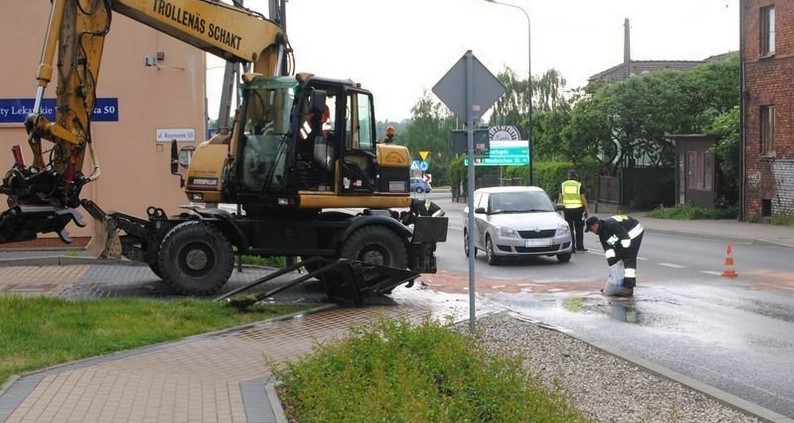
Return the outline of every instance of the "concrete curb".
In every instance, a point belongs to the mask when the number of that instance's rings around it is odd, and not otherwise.
[[[276,389],[276,385],[280,384],[280,382],[271,378],[271,380],[265,387],[267,396],[272,408],[277,423],[287,423],[288,421],[282,406],[280,399],[277,394]]]
[[[645,231],[652,233],[664,234],[669,235],[691,237],[696,238],[696,237],[729,242],[761,246],[772,246],[784,248],[794,248],[794,245],[761,239],[743,237],[736,235],[720,235],[709,233],[686,232],[666,229],[657,229],[645,227]]]
[[[574,333],[563,329],[513,312],[509,312],[513,318],[559,332],[592,346],[606,353],[633,364],[650,372],[700,392],[738,410],[774,423],[794,423],[794,419],[787,417],[768,409],[740,398],[732,394],[706,384],[642,358],[599,343],[583,339]]]
[[[50,256],[43,256],[41,257],[24,257],[0,259],[0,267],[23,266],[50,266],[73,265],[112,265],[135,266],[146,266],[146,264],[128,260],[105,260],[89,257]]]

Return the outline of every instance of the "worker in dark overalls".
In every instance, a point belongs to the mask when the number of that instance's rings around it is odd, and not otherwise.
[[[585,231],[594,233],[598,236],[604,250],[608,265],[612,266],[622,260],[625,267],[623,285],[614,295],[621,297],[632,297],[634,287],[636,283],[636,275],[637,257],[643,237],[644,229],[638,220],[626,215],[616,215],[606,219],[600,219],[594,215],[587,219]]]

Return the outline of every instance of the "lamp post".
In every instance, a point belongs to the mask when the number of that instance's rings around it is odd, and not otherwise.
[[[527,109],[528,126],[527,130],[528,148],[528,173],[529,185],[533,185],[533,160],[532,153],[533,149],[532,130],[532,92],[531,49],[531,23],[529,14],[521,7],[511,4],[498,2],[494,0],[484,0],[493,3],[514,8],[520,10],[525,16],[527,21],[528,45],[528,78]]]

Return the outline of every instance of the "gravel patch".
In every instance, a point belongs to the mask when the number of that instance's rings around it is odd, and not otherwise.
[[[515,318],[506,312],[478,317],[477,327],[481,341],[490,351],[516,354],[526,358],[525,366],[529,371],[544,380],[549,386],[563,389],[585,415],[599,422],[700,422],[761,422],[766,421],[745,413],[700,392],[624,360],[556,330]]]

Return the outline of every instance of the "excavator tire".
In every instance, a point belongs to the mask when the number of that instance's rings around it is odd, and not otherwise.
[[[146,252],[146,261],[149,267],[153,272],[157,276],[161,279],[163,279],[162,273],[159,266],[159,245],[154,245],[148,244]]]
[[[342,257],[367,263],[403,269],[408,267],[407,251],[405,243],[394,231],[382,226],[364,226],[353,232],[342,244],[340,251]]]
[[[211,225],[200,221],[188,221],[175,226],[164,238],[160,246],[158,256],[158,264],[164,281],[175,290],[183,294],[200,296],[216,293],[226,284],[234,268],[233,250],[231,244],[223,234],[218,229]]]

